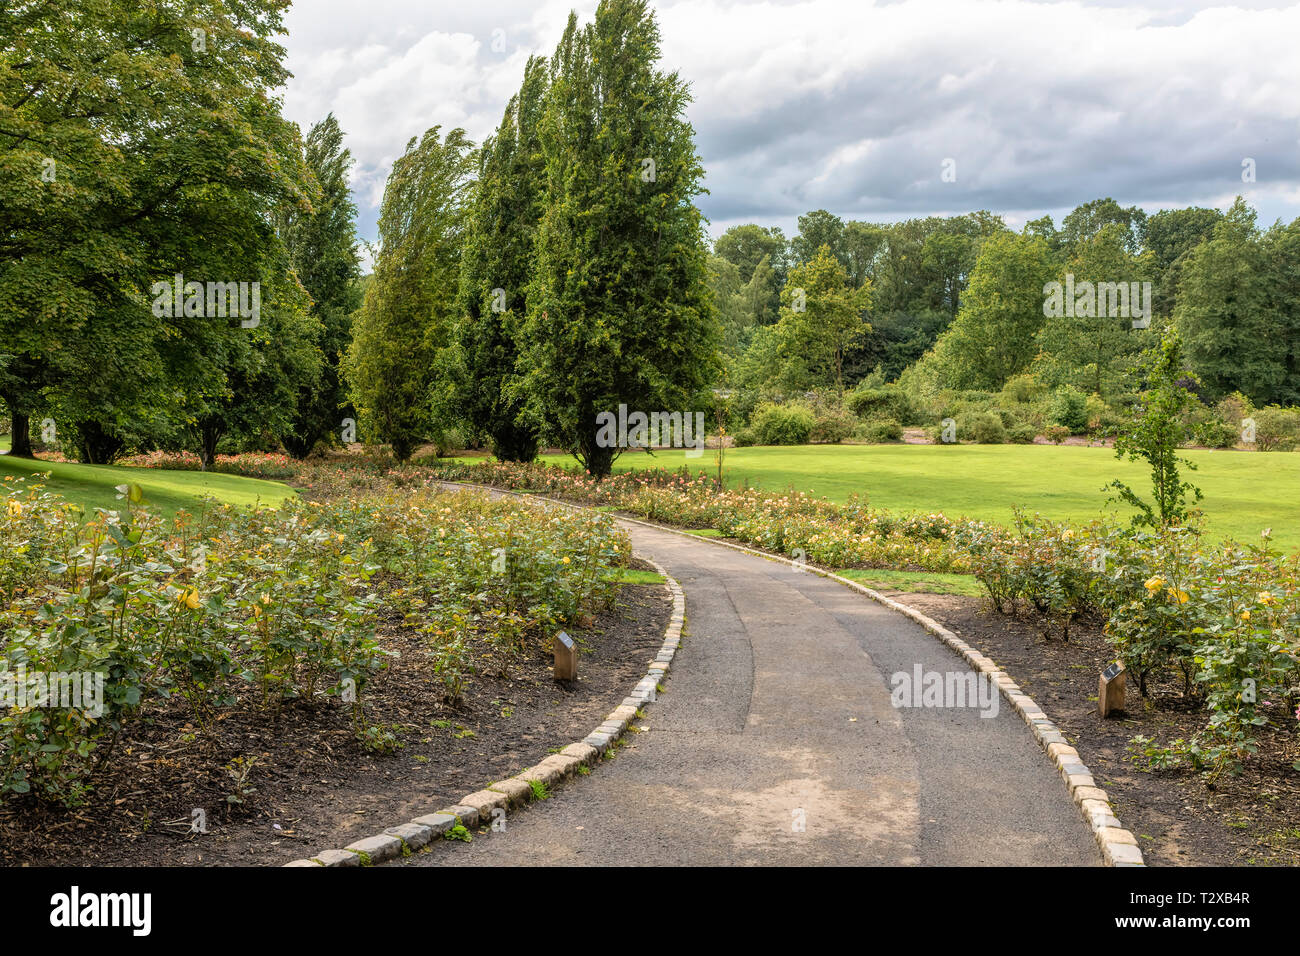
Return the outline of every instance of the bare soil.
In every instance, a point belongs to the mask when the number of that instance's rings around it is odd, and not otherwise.
[[[189,710],[178,702],[132,727],[105,765],[85,803],[73,810],[28,800],[10,802],[0,809],[0,865],[276,865],[348,843],[455,803],[460,797],[535,764],[552,751],[584,737],[629,693],[659,649],[672,604],[664,585],[624,585],[613,608],[570,630],[581,650],[578,681],[563,684],[553,679],[549,646],[533,646],[512,661],[486,656],[457,704],[445,703],[420,636],[395,613],[380,628],[381,643],[399,656],[367,685],[364,698],[368,720],[394,732],[404,746],[390,754],[372,754],[357,739],[348,709],[333,701],[286,706],[277,713],[245,706],[220,717],[204,734],[195,734]],[[252,768],[239,783],[240,759]],[[207,832],[195,832],[200,813]]]

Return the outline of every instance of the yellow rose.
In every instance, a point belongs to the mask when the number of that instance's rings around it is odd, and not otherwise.
[[[191,588],[187,588],[177,596],[177,602],[182,605],[191,609],[197,609],[200,605],[199,597],[197,591]]]
[[[1276,600],[1272,592],[1266,591],[1261,591],[1257,597],[1258,603],[1266,605],[1274,604]]]
[[[1154,576],[1146,581],[1144,585],[1147,590],[1153,594],[1157,592],[1163,587],[1165,583],[1164,579],[1158,576]]]
[[[1248,610],[1243,610],[1240,615],[1240,619],[1243,621],[1249,621],[1251,617],[1251,612]]]
[[[10,500],[8,503],[8,512],[11,516],[16,517],[21,516],[22,512],[22,505],[20,501],[14,500]]]

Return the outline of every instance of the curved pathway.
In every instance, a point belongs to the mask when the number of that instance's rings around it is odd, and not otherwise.
[[[969,666],[916,623],[832,581],[792,567],[682,536],[628,524],[635,550],[652,556],[678,580],[686,593],[686,631],[661,696],[616,758],[559,789],[552,798],[509,816],[505,831],[412,857],[400,865],[752,865],[756,864],[1101,865],[1100,853],[1064,785],[1026,726],[1002,698],[995,718],[971,708],[894,708],[889,675],[898,672],[968,672]]]

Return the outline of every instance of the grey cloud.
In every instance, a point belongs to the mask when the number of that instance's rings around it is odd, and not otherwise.
[[[693,83],[691,114],[711,193],[699,201],[715,232],[737,221],[789,224],[810,207],[880,220],[988,208],[1017,219],[1063,210],[1100,195],[1149,206],[1226,201],[1240,191],[1260,208],[1263,221],[1300,215],[1300,64],[1290,48],[1300,31],[1300,7],[1237,0],[1234,11],[1208,4],[1150,0],[1140,10],[1118,0],[1061,4],[967,0],[952,4],[904,0],[875,8],[852,0],[802,0],[759,4],[664,0],[660,7],[667,64]],[[286,45],[305,79],[291,84],[286,107],[304,124],[336,108],[364,174],[356,187],[364,233],[372,238],[377,188],[408,137],[436,123],[462,125],[477,139],[493,129],[520,75],[526,50],[551,51],[567,14],[569,3],[424,3],[413,0],[300,0]],[[347,62],[313,71],[313,57],[353,55],[369,44],[391,68],[378,80],[356,75]],[[465,56],[454,72],[421,62],[398,63],[423,41],[431,49]],[[1258,184],[1241,183],[1241,159],[1250,156],[1258,162]],[[957,161],[957,182],[940,182],[940,162],[949,156]],[[505,30],[506,53],[490,50],[493,29]],[[588,17],[595,4],[586,0],[579,13]]]

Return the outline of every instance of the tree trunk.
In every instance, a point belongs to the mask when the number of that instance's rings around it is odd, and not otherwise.
[[[216,448],[223,431],[216,423],[205,423],[200,428],[200,447],[199,451],[202,471],[207,471],[212,467],[215,461]]]
[[[530,463],[537,457],[539,442],[536,432],[528,427],[512,423],[499,426],[492,436],[493,451],[497,458],[503,461]]]
[[[103,465],[112,464],[124,449],[124,442],[107,430],[99,422],[84,422],[75,426],[79,456],[81,461],[86,464]]]
[[[15,457],[28,458],[34,457],[30,433],[30,416],[15,410],[10,413],[12,418],[11,439],[11,447],[9,454]]]
[[[612,470],[612,465],[619,450],[612,447],[602,447],[596,440],[596,433],[594,430],[584,438],[584,447],[580,447],[580,456],[589,474],[599,479],[609,476]]]

